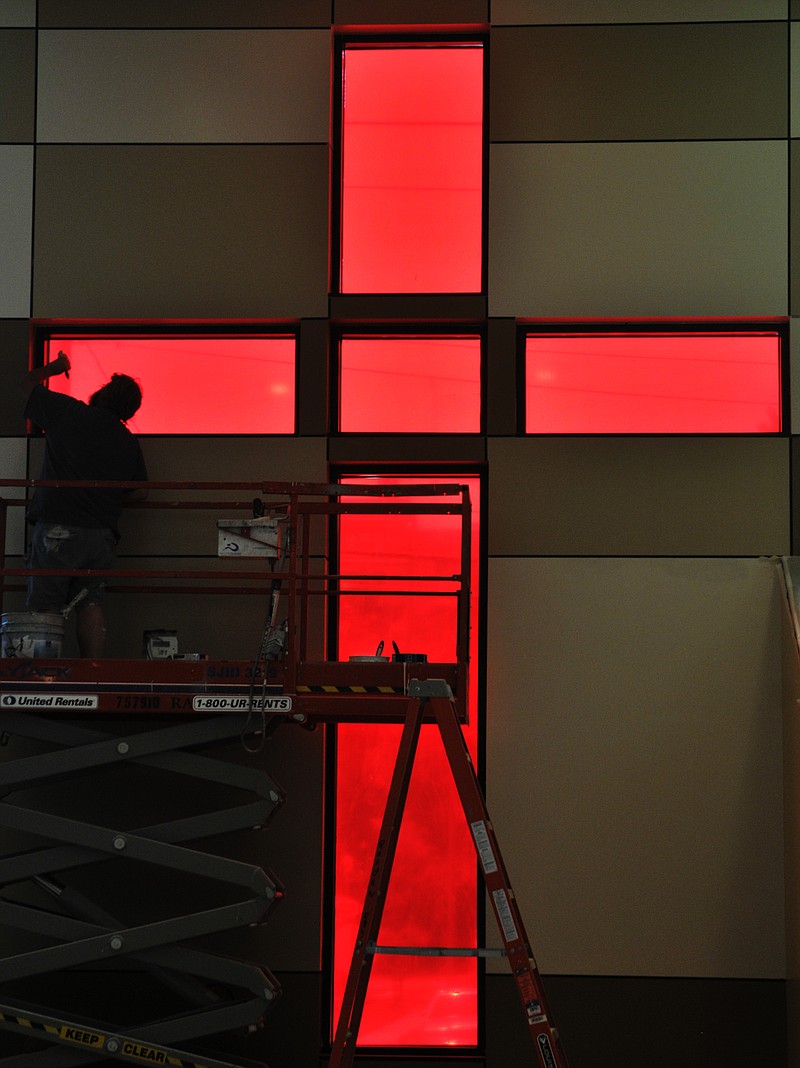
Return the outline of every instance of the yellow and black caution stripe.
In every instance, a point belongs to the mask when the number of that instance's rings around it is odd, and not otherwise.
[[[44,1041],[63,1043],[70,1047],[80,1046],[90,1053],[102,1052],[104,1057],[112,1056],[136,1065],[164,1065],[173,1068],[237,1068],[236,1065],[214,1059],[196,1059],[196,1055],[189,1055],[170,1048],[106,1031],[62,1021],[34,1013],[23,1015],[11,1013],[5,1008],[0,1013],[0,1027],[34,1035],[38,1032]]]
[[[402,695],[406,692],[404,687],[377,686],[347,686],[325,685],[298,685],[295,690],[299,694],[357,694],[380,695]]]

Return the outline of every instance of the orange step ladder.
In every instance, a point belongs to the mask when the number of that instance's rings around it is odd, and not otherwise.
[[[541,980],[495,836],[486,805],[464,738],[450,687],[443,679],[411,680],[408,688],[409,702],[343,998],[328,1068],[352,1068],[374,955],[382,950],[377,941],[422,722],[426,718],[435,717],[458,794],[474,841],[484,879],[517,990],[522,1003],[538,1066],[545,1068],[568,1068],[559,1035],[548,1008]],[[436,950],[440,955],[489,955],[485,950]],[[400,952],[426,954],[426,950],[407,949]]]

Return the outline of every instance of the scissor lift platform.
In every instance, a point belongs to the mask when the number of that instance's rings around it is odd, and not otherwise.
[[[242,592],[262,594],[271,604],[256,661],[193,658],[165,660],[0,657],[0,741],[13,737],[20,752],[0,761],[0,931],[0,1030],[34,1041],[36,1048],[0,1057],[0,1068],[70,1068],[101,1063],[170,1064],[177,1068],[244,1068],[245,1062],[205,1053],[210,1038],[223,1032],[255,1030],[281,990],[266,968],[214,955],[192,944],[196,939],[262,923],[283,894],[279,881],[260,865],[198,848],[197,842],[264,828],[283,802],[283,791],[253,757],[278,725],[312,729],[319,723],[399,723],[404,728],[380,838],[393,843],[387,853],[379,847],[371,884],[384,896],[421,723],[437,723],[501,926],[540,1066],[566,1067],[461,731],[468,707],[470,500],[466,486],[345,486],[263,483],[162,483],[155,489],[250,489],[264,497],[250,502],[148,502],[142,507],[247,508],[283,523],[280,558],[262,571],[144,572],[142,591],[165,593],[167,580],[181,593],[232,592],[230,582],[255,584]],[[310,632],[324,633],[333,600],[375,583],[382,595],[392,577],[401,594],[455,597],[453,662],[428,662],[421,655],[312,660]],[[310,561],[339,515],[406,515],[454,515],[461,525],[461,558],[456,575],[375,576],[316,573]],[[106,975],[110,970],[144,974],[173,1000],[145,1019],[101,1018],[88,1011],[59,1011],[16,994],[78,968]],[[369,892],[330,1064],[346,1068],[355,1057],[360,1017],[382,910]],[[145,888],[156,868],[166,880],[192,879],[221,892],[219,902],[175,910],[159,899],[127,921],[131,896]],[[148,786],[154,775],[195,782],[188,795],[228,791],[228,800],[171,816],[160,812]],[[123,790],[130,789],[130,810],[123,827],[104,819],[103,793],[92,794],[91,776],[113,781],[115,812],[126,811]],[[79,778],[82,797],[98,797],[91,811],[76,811],[62,801]],[[104,892],[109,871],[125,870],[115,905]],[[116,569],[102,574],[129,592],[134,572]],[[0,567],[0,596],[11,582],[31,572]],[[22,502],[3,499],[0,480],[0,547],[5,541],[5,508]],[[230,759],[230,743],[241,742],[250,759]],[[268,649],[282,628],[286,643]]]
[[[0,708],[68,714],[142,713],[160,715],[264,711],[300,722],[404,722],[409,679],[443,679],[455,693],[466,691],[465,669],[454,663],[350,662],[325,661],[297,663],[290,672],[282,664],[254,665],[252,661],[214,660],[105,660],[0,658]]]

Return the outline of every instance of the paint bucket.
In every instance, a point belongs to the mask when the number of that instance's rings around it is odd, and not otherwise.
[[[15,613],[3,613],[0,617],[0,656],[5,657],[30,658],[60,657],[64,633],[65,620],[62,613],[19,612]]]
[[[394,652],[391,660],[396,663],[420,663],[427,662],[427,654],[421,653],[402,653],[394,640],[392,644]]]

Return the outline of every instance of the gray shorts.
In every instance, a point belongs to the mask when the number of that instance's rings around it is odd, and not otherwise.
[[[110,569],[116,565],[116,537],[110,529],[65,526],[60,524],[39,522],[35,525],[27,559],[27,567],[46,569]],[[88,591],[80,605],[101,603],[105,593],[105,578],[92,576],[28,576],[27,608],[36,611],[60,611],[85,587]]]

